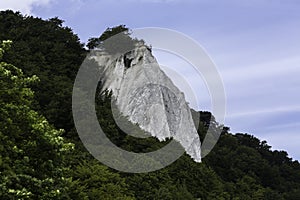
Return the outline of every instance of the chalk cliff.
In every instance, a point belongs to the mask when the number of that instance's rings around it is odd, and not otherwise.
[[[184,94],[175,86],[171,80],[160,68],[150,49],[144,45],[139,45],[133,50],[121,56],[111,55],[104,52],[98,52],[93,57],[100,66],[102,90],[107,90],[112,91],[112,95],[119,110],[123,115],[128,117],[129,121],[135,124],[138,124],[140,128],[162,141],[168,138],[172,138],[179,142],[190,156],[197,162],[201,162],[200,140],[194,125],[190,109],[185,100]]]

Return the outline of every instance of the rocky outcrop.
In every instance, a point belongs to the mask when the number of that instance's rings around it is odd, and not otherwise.
[[[161,141],[172,138],[179,142],[190,156],[197,162],[201,161],[200,139],[195,128],[189,106],[186,103],[184,94],[173,84],[171,80],[160,68],[156,60],[153,56],[150,49],[146,46],[140,45],[133,50],[121,56],[112,55],[102,52],[98,52],[93,57],[100,66],[102,90],[108,90],[112,91],[112,95],[119,110],[123,115],[128,117],[129,121],[135,124],[138,124],[140,128],[151,134],[151,136],[157,137]]]

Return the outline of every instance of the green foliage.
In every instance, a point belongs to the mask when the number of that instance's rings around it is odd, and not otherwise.
[[[214,199],[284,199],[286,195],[297,195],[297,188],[299,187],[300,179],[299,173],[300,166],[298,162],[294,162],[287,156],[286,152],[270,151],[271,147],[267,143],[247,134],[239,134],[233,135],[228,132],[230,128],[225,128],[217,145],[209,155],[203,159],[203,163],[199,164],[194,162],[188,155],[184,155],[179,159],[168,167],[158,171],[146,174],[122,174],[128,184],[131,191],[134,191],[134,196],[138,199],[175,199],[183,195],[187,198]],[[127,150],[137,152],[143,152],[152,151],[166,144],[161,143],[156,140],[136,138],[127,135],[120,130],[115,123],[111,110],[111,93],[105,93],[101,98],[97,99],[98,118],[108,137],[117,145]],[[200,117],[198,130],[201,137],[206,135],[199,131],[206,131],[210,124],[217,124],[208,112],[200,112]],[[295,191],[292,194],[288,191]]]
[[[216,199],[223,200],[230,199],[241,200],[250,199],[279,200],[300,198],[300,165],[298,161],[293,161],[285,151],[273,151],[266,141],[261,141],[250,134],[231,134],[229,127],[224,127],[219,141],[211,153],[203,159],[203,163],[196,163],[186,154],[169,166],[158,171],[144,174],[135,174],[121,173],[104,166],[93,158],[85,149],[79,139],[72,121],[71,104],[71,92],[76,73],[87,52],[71,29],[62,25],[63,21],[58,18],[54,18],[47,20],[26,16],[10,11],[1,11],[0,16],[0,40],[13,40],[13,44],[9,41],[3,42],[0,49],[0,128],[0,199],[163,199],[208,199]],[[149,152],[161,148],[170,141],[160,142],[154,138],[135,138],[128,135],[118,127],[112,114],[111,94],[105,93],[102,97],[96,98],[96,108],[100,125],[113,143],[126,150],[136,152]],[[202,142],[210,125],[217,129],[218,124],[210,112],[199,112],[191,110]],[[142,42],[130,38],[129,29],[122,25],[113,28],[109,28],[98,38],[93,38],[89,40],[88,48],[92,49],[100,45],[111,36],[123,32],[122,37],[126,37],[128,42]],[[128,125],[132,125],[132,131],[137,134],[146,134],[135,125],[131,124],[124,116],[118,115],[117,119]],[[101,47],[107,51],[112,48],[105,45]],[[63,133],[58,128],[62,128],[67,131]]]
[[[134,199],[130,191],[128,191],[127,185],[124,178],[123,178],[117,173],[112,172],[106,167],[94,160],[90,162],[85,162],[78,165],[72,173],[72,179],[76,180],[71,188],[72,192],[70,195],[72,199],[77,199],[79,196],[81,200],[82,199],[117,200],[130,200]]]
[[[87,47],[90,49],[93,49],[99,47],[103,42],[104,41],[115,35],[124,33],[123,34],[128,36],[129,29],[124,25],[120,25],[112,28],[107,28],[104,33],[103,32],[99,38],[90,38],[88,41]]]
[[[112,28],[107,28],[103,34],[98,38],[90,38],[88,42],[87,46],[90,50],[93,49],[99,49],[104,51],[112,55],[119,54],[124,54],[134,49],[137,44],[144,44],[144,40],[140,40],[131,37],[129,29],[124,25],[120,25]]]
[[[131,131],[131,134],[140,135],[148,135],[137,126],[128,121],[129,120],[116,110],[115,110],[113,116],[112,109],[112,99],[111,94],[106,91],[101,96],[97,96],[96,100],[96,110],[99,122],[104,132],[111,141],[118,146],[125,150],[140,153],[151,152],[159,149],[170,142],[170,139],[160,143],[158,139],[153,137],[141,138],[134,137],[126,133],[116,124],[116,120],[130,131]]]
[[[93,49],[99,46],[101,43],[102,42],[111,37],[115,35],[123,32],[128,33],[129,29],[124,25],[119,25],[119,26],[111,28],[107,28],[105,32],[98,38],[90,38],[88,41],[87,47],[90,49]]]
[[[59,199],[63,198],[63,193],[67,188],[67,181],[64,177],[67,167],[64,162],[64,158],[73,146],[71,143],[66,143],[61,136],[63,130],[56,130],[49,124],[45,118],[32,109],[33,92],[28,86],[38,80],[37,76],[28,77],[24,76],[22,71],[14,66],[2,61],[2,56],[0,56],[0,83],[1,87],[0,94],[0,141],[0,195],[1,199],[31,199],[33,198],[46,199],[52,198]],[[3,53],[10,46],[10,42],[7,41],[2,43],[0,50]]]
[[[287,157],[287,152],[271,151],[270,146],[251,135],[245,134],[238,134],[234,135],[230,134],[222,135],[217,145],[209,155],[204,160],[205,163],[212,167],[215,172],[230,186],[230,190],[241,199],[290,199],[285,197],[290,195],[292,191],[296,191],[300,186],[300,166],[298,161],[293,161]]]
[[[39,83],[35,84],[32,89],[35,93],[35,109],[46,117],[49,122],[57,128],[63,128],[68,132],[73,126],[71,110],[71,98],[73,83],[77,72],[85,56],[86,52],[80,42],[78,37],[74,34],[70,28],[62,26],[63,21],[57,18],[53,18],[48,20],[44,20],[30,16],[22,16],[19,12],[15,13],[12,11],[0,11],[0,41],[5,40],[12,40],[13,42],[10,50],[4,55],[4,59],[9,63],[20,68],[26,76],[30,76],[37,75],[40,79]]]

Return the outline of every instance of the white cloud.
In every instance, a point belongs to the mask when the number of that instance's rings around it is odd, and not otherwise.
[[[33,6],[44,6],[49,4],[51,0],[1,0],[0,3],[0,10],[4,10],[11,9],[9,10],[19,11],[23,14],[32,14],[32,10]]]
[[[275,113],[289,112],[293,112],[300,111],[300,106],[298,105],[292,105],[290,106],[272,107],[271,107],[264,109],[251,110],[234,113],[227,115],[227,118],[238,118],[246,116],[267,115],[267,114],[271,115]]]
[[[254,64],[246,66],[232,67],[229,69],[224,70],[223,68],[222,74],[224,78],[228,82],[235,82],[235,83],[240,81],[245,82],[246,80],[250,80],[253,81],[258,79],[262,80],[271,80],[276,77],[279,76],[295,75],[300,73],[300,60],[299,56],[295,57],[291,57],[287,58],[277,59],[276,58],[271,61],[266,62],[262,63]]]
[[[279,124],[268,126],[263,130],[275,131],[273,130],[282,130],[288,128],[294,128],[296,129],[294,130],[299,130],[300,126],[300,122],[289,122],[291,123]],[[300,134],[298,133],[297,133],[298,135]],[[298,141],[300,141],[299,139]],[[297,126],[297,129],[296,128]]]

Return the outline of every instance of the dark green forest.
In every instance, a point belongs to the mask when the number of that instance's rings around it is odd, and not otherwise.
[[[11,11],[0,11],[0,18],[0,166],[0,200],[21,199],[126,199],[136,199],[179,200],[198,199],[207,200],[211,199],[256,200],[300,200],[300,163],[287,156],[287,152],[283,151],[272,150],[266,141],[262,141],[250,134],[236,133],[230,133],[228,126],[224,129],[217,144],[209,155],[204,158],[202,163],[196,163],[186,154],[169,166],[155,172],[136,174],[119,172],[104,165],[90,155],[81,142],[74,126],[72,116],[72,94],[73,84],[78,70],[89,50],[93,48],[112,35],[128,29],[123,25],[108,29],[98,38],[91,38],[86,45],[82,43],[79,38],[70,28],[63,25],[63,20],[56,18],[46,20],[30,16],[24,16],[20,13]],[[107,135],[116,145],[124,149],[136,152],[148,152],[164,146],[167,142],[159,142],[154,138],[140,139],[127,135],[118,128],[113,118],[111,110],[111,94],[105,93],[102,98],[96,98],[96,108],[99,122]],[[209,124],[215,120],[211,113],[202,111],[192,112],[200,114],[200,118],[198,131],[200,138],[204,137]]]

